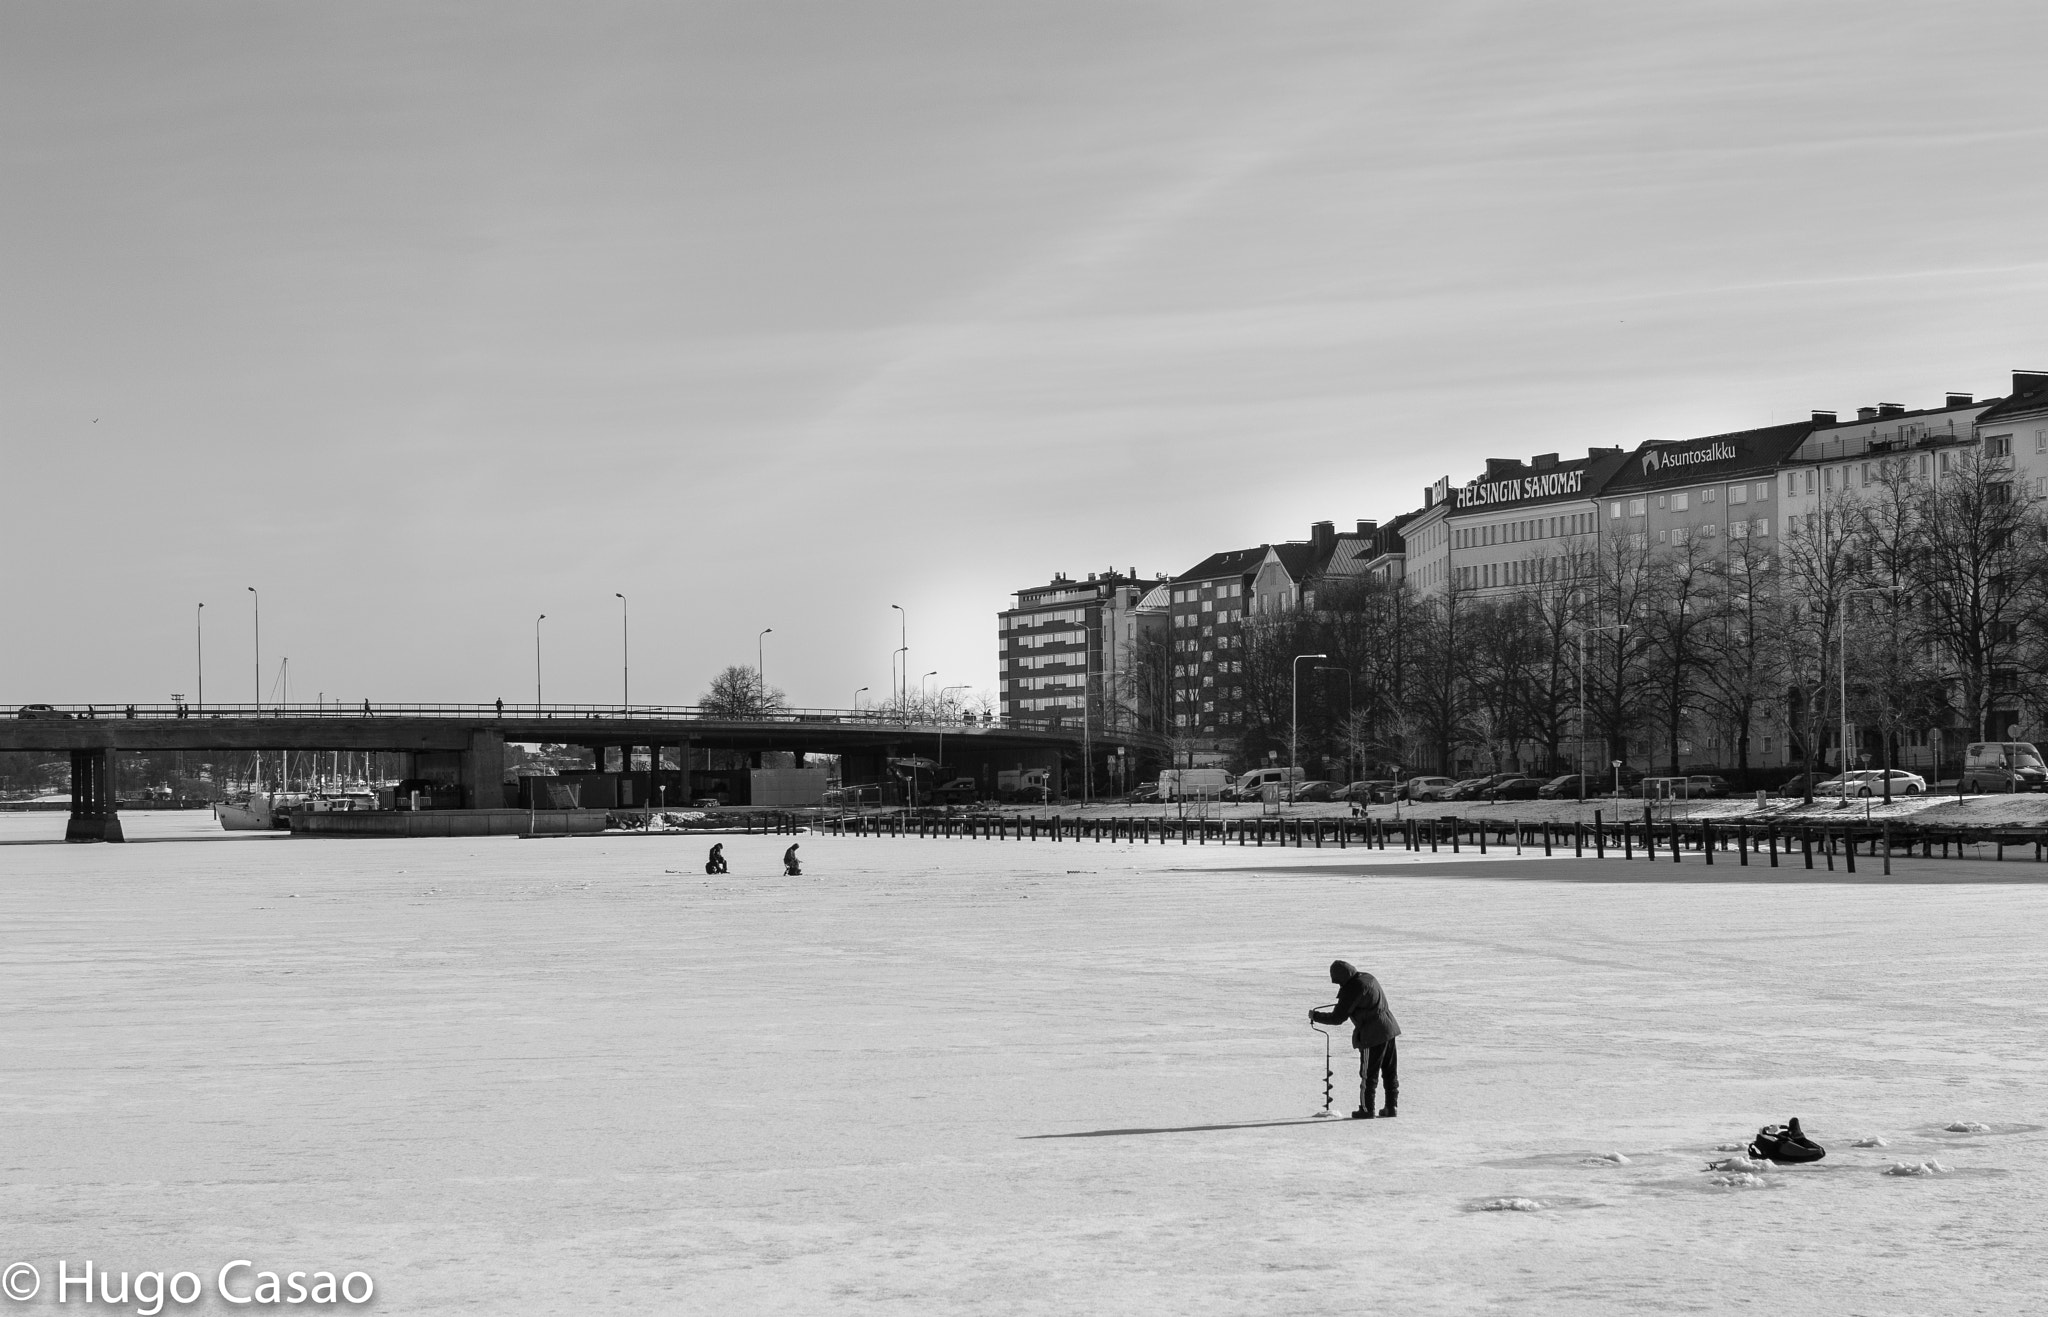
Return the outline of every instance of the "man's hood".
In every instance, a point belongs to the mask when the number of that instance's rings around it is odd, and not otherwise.
[[[1330,970],[1332,981],[1340,983],[1352,977],[1357,972],[1350,963],[1342,960],[1337,960],[1332,963]]]

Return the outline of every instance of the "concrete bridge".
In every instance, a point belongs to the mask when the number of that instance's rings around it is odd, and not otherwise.
[[[409,776],[459,787],[464,808],[502,808],[507,743],[565,744],[592,750],[602,767],[605,751],[646,749],[656,765],[664,749],[677,749],[685,766],[691,749],[838,754],[847,785],[884,781],[890,759],[917,757],[943,763],[947,776],[973,777],[992,792],[998,770],[1047,769],[1056,795],[1092,752],[1099,782],[1107,780],[1102,763],[1122,748],[1129,757],[1159,750],[1159,739],[1149,734],[1088,728],[1078,723],[1015,725],[994,721],[897,721],[871,711],[795,709],[748,717],[719,716],[689,706],[494,705],[337,705],[230,706],[120,705],[25,706],[15,717],[0,717],[0,751],[68,752],[71,757],[71,811],[68,840],[120,840],[114,756],[121,752],[375,752],[408,755]]]

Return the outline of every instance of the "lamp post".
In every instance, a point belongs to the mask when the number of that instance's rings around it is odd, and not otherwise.
[[[202,602],[195,607],[195,640],[197,663],[197,711],[203,715],[204,702],[203,693],[203,610],[206,605]]]
[[[1305,659],[1326,660],[1331,656],[1325,653],[1296,655],[1290,665],[1292,683],[1290,710],[1291,715],[1290,732],[1290,779],[1286,796],[1287,803],[1292,804],[1292,793],[1299,781],[1298,748],[1298,664]]]
[[[938,674],[938,670],[931,670],[920,677],[920,703],[923,704],[928,698],[928,681],[930,676]]]
[[[773,633],[773,628],[764,628],[757,634],[757,677],[761,690],[761,696],[764,708],[767,702],[767,684],[765,678],[765,635]]]
[[[260,618],[260,595],[254,586],[245,587],[252,596],[252,602],[254,622],[254,679],[256,712],[260,715],[261,709]]]
[[[615,592],[615,597],[621,601],[622,607],[622,686],[625,713],[630,716],[630,660],[629,605],[627,599],[621,592]]]
[[[941,721],[939,731],[937,760],[939,767],[939,775],[942,780],[944,766],[943,755],[944,733],[945,722]],[[943,687],[940,694],[942,706],[948,691],[970,688],[968,685],[963,684]]]
[[[1319,666],[1314,671],[1334,671],[1343,675],[1346,681],[1347,713],[1345,726],[1346,732],[1347,766],[1347,787],[1350,778],[1356,771],[1353,735],[1352,737],[1353,693],[1352,674],[1348,668],[1340,666]]]
[[[853,698],[853,711],[857,714],[860,710],[860,705],[859,698],[861,694],[867,692],[870,688],[865,686],[855,690]]]
[[[890,604],[891,608],[899,612],[899,649],[895,652],[903,656],[901,674],[897,693],[899,705],[907,702],[907,611],[898,604]]]
[[[536,618],[534,631],[535,639],[536,703],[536,713],[539,713],[542,705],[542,676],[541,621],[545,620],[547,614],[541,613]]]
[[[1579,700],[1578,721],[1579,799],[1585,800],[1586,780],[1584,759],[1586,710],[1585,683],[1585,640],[1587,634],[1608,631],[1624,632],[1628,629],[1627,624],[1616,623],[1605,626],[1581,627],[1577,635]],[[1616,773],[1616,791],[1620,789],[1618,767]]]

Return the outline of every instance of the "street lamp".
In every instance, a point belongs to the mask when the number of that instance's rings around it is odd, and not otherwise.
[[[1292,792],[1299,783],[1298,746],[1298,664],[1305,659],[1326,660],[1331,656],[1325,653],[1297,655],[1290,664],[1292,684],[1290,711],[1291,715],[1290,734],[1290,779],[1286,796],[1288,803],[1292,803]]]
[[[903,655],[902,675],[899,679],[898,695],[899,705],[907,701],[907,611],[898,604],[890,604],[891,608],[899,612],[900,633],[899,637],[900,645],[896,653]]]
[[[1341,666],[1319,666],[1314,671],[1334,671],[1343,675],[1346,681],[1347,715],[1345,724],[1347,757],[1347,774],[1355,773],[1355,748],[1352,732],[1353,704],[1353,691],[1352,674],[1348,668]]]
[[[1618,623],[1604,626],[1580,627],[1577,635],[1579,692],[1578,729],[1579,799],[1584,801],[1586,789],[1584,756],[1586,712],[1585,683],[1585,640],[1587,634],[1607,631],[1626,632],[1628,625]],[[1616,790],[1618,795],[1620,788],[1620,771],[1616,769]]]
[[[204,707],[203,692],[203,610],[206,605],[202,602],[196,605],[195,616],[195,640],[197,660],[197,710],[202,716]]]
[[[765,678],[765,635],[773,633],[773,628],[763,628],[757,636],[757,676],[761,689],[762,700],[765,707],[767,699],[767,684]]]
[[[536,713],[539,713],[542,705],[542,660],[540,623],[547,617],[543,612],[537,616],[535,623],[535,659],[536,681]]]
[[[928,680],[931,675],[938,675],[938,670],[933,670],[921,676],[920,681],[920,700],[921,706],[928,698]]]
[[[262,699],[261,688],[260,640],[260,595],[254,586],[245,587],[252,596],[252,606],[254,610],[254,653],[255,695],[256,711],[260,716]]]
[[[863,693],[869,691],[869,687],[864,686],[855,690],[853,698],[853,711],[857,714],[860,710],[859,696]]]
[[[622,603],[622,683],[625,713],[630,717],[630,648],[629,625],[629,605],[626,596],[616,591],[615,595]]]

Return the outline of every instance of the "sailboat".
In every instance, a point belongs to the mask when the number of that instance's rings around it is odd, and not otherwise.
[[[289,752],[280,752],[277,787],[265,791],[263,781],[263,755],[257,752],[254,781],[249,789],[215,804],[214,813],[224,830],[241,831],[289,830],[290,812],[306,800],[306,792],[290,792]],[[281,696],[288,698],[288,657],[281,661],[279,676],[272,690],[272,701],[282,704]]]

